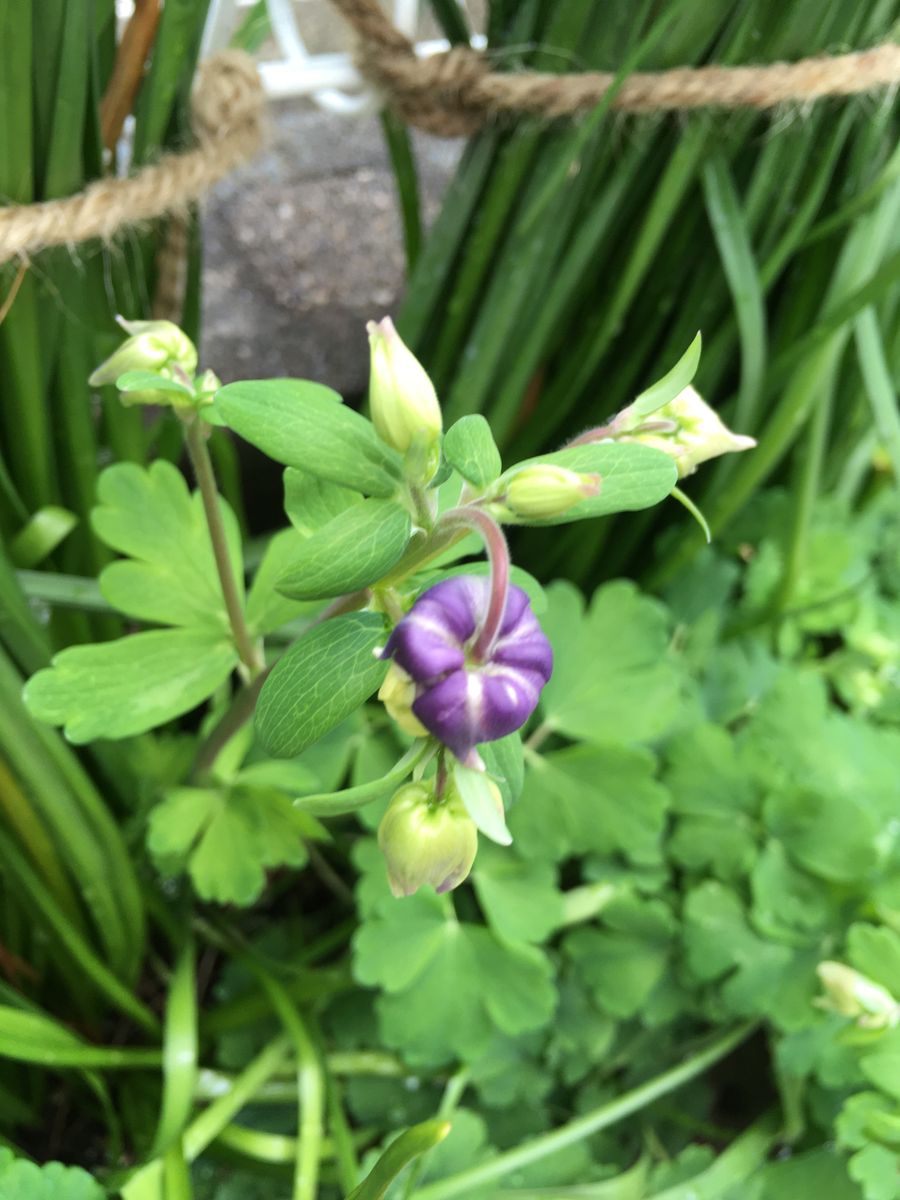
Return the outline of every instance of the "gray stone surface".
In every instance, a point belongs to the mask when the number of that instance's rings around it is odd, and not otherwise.
[[[347,118],[311,110],[302,102],[289,102],[274,107],[270,146],[257,160],[219,185],[207,200],[204,219],[204,305],[202,362],[216,370],[223,380],[283,375],[317,379],[352,397],[365,389],[368,357],[364,322],[395,311],[404,286],[405,264],[395,188],[378,120],[374,115]],[[461,143],[416,136],[415,144],[426,219],[434,217],[461,151]]]

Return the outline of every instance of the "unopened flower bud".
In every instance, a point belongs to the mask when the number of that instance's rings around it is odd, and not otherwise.
[[[171,368],[178,366],[191,377],[197,367],[197,351],[192,341],[172,322],[162,320],[152,321],[127,321],[119,316],[118,323],[130,335],[116,351],[90,375],[88,384],[95,386],[115,383],[120,376],[131,370],[153,371],[171,377]]]
[[[501,504],[513,518],[534,519],[545,519],[560,516],[585,499],[599,492],[601,480],[598,474],[579,473],[550,463],[538,463],[515,472],[509,479]]]
[[[442,802],[437,800],[432,786],[422,783],[404,785],[394,796],[379,825],[378,842],[386,861],[389,883],[392,893],[398,897],[411,895],[423,885],[430,885],[440,894],[455,888],[468,876],[477,853],[477,829],[458,797],[450,792]]]
[[[861,1028],[882,1029],[892,1028],[900,1022],[900,1005],[887,990],[857,971],[839,962],[825,961],[818,965],[817,972],[826,995],[818,1002],[820,1007],[827,1008],[843,1016],[854,1018]]]
[[[378,323],[369,322],[367,326],[371,350],[370,409],[373,423],[380,438],[407,458],[407,468],[416,482],[425,483],[432,478],[439,464],[442,423],[441,410],[433,384],[423,367],[401,339],[389,317]]]
[[[751,437],[733,433],[692,386],[688,386],[672,400],[654,413],[644,428],[640,423],[629,432],[615,435],[619,441],[634,441],[660,449],[674,458],[681,478],[693,473],[700,463],[727,453],[741,451],[754,447],[757,442]],[[629,409],[625,409],[614,421],[613,428],[628,429]]]
[[[378,699],[382,701],[388,713],[401,730],[414,737],[428,737],[428,731],[413,713],[412,706],[417,696],[417,687],[411,676],[396,663],[392,663],[378,693]]]

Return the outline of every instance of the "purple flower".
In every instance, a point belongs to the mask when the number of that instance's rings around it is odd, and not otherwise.
[[[523,590],[511,585],[508,590],[502,620],[492,646],[479,658],[474,650],[491,598],[491,581],[481,576],[459,576],[441,582],[423,594],[393,630],[384,653],[409,675],[417,691],[411,710],[425,728],[453,751],[458,758],[465,760],[479,743],[496,740],[520,728],[538,705],[539,694],[552,673],[552,651]]]

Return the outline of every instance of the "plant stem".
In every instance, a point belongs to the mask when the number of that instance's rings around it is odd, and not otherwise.
[[[201,496],[226,609],[238,654],[252,680],[264,669],[265,663],[247,627],[230,557],[213,468],[203,429],[199,421],[195,418],[185,423],[185,441]]]
[[[757,1028],[757,1022],[749,1022],[731,1030],[685,1061],[619,1097],[548,1133],[542,1134],[515,1148],[448,1178],[436,1181],[416,1192],[416,1200],[449,1200],[453,1197],[469,1194],[553,1153],[564,1149],[642,1109],[664,1095],[688,1082],[725,1057]]]
[[[474,529],[483,538],[490,565],[490,597],[488,607],[472,648],[474,657],[483,662],[489,658],[500,631],[505,613],[509,589],[510,557],[505,536],[499,524],[486,512],[474,506],[463,506],[446,511],[439,523],[438,530],[463,526]]]

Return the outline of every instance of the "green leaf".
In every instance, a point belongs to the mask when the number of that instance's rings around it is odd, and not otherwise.
[[[107,1194],[103,1187],[82,1168],[66,1166],[58,1162],[51,1162],[40,1165],[26,1160],[13,1158],[9,1151],[2,1149],[0,1153],[0,1200],[105,1200]]]
[[[309,473],[288,467],[284,472],[285,511],[293,527],[306,538],[312,535],[352,505],[361,503],[362,497],[360,493],[327,481]]]
[[[276,580],[287,570],[302,547],[304,538],[294,529],[284,529],[272,536],[254,575],[247,599],[246,616],[248,626],[253,633],[261,635],[271,632],[305,614],[315,612],[318,606],[312,603],[292,600],[280,594],[275,588]]]
[[[347,1200],[381,1200],[392,1182],[408,1164],[436,1146],[446,1138],[452,1127],[450,1122],[435,1120],[421,1123],[408,1129],[398,1136],[380,1157],[365,1179],[348,1195]]]
[[[767,825],[775,836],[779,838],[792,858],[811,873],[831,882],[851,884],[865,878],[875,868],[878,859],[877,844],[879,829],[871,815],[853,803],[852,799],[800,789],[791,789],[770,797],[766,802],[764,810]]]
[[[197,1075],[198,1043],[197,1031],[198,1017],[196,964],[193,941],[188,937],[172,974],[166,1004],[163,1056],[164,1084],[161,1111],[151,1154],[155,1158],[176,1143],[192,1112]]]
[[[443,452],[448,463],[465,479],[477,487],[485,487],[500,476],[502,468],[501,457],[486,419],[480,413],[461,417],[444,435]]]
[[[338,596],[355,591],[380,579],[401,557],[409,541],[411,526],[410,514],[396,502],[373,499],[348,508],[300,544],[289,567],[277,580],[278,591],[294,599],[305,600]]]
[[[316,831],[312,819],[296,811],[287,795],[273,788],[239,784],[221,788],[176,788],[151,812],[148,835],[148,848],[165,874],[174,874],[186,867],[199,898],[219,903],[252,904],[264,889],[267,868],[285,865],[301,867],[307,858],[303,839]]]
[[[387,671],[387,664],[376,656],[376,650],[385,640],[384,620],[376,613],[352,613],[333,618],[313,628],[291,647],[275,665],[261,692],[256,711],[256,728],[266,749],[277,757],[290,757],[300,753],[347,717],[379,687]]]
[[[548,725],[569,737],[601,742],[651,740],[663,734],[683,712],[683,679],[669,651],[670,621],[665,609],[656,601],[640,594],[633,583],[618,580],[596,591],[587,614],[583,610],[583,599],[572,585],[558,582],[548,589],[549,607],[542,623],[554,649],[554,671],[540,698],[543,718]]]
[[[487,843],[480,845],[472,874],[472,882],[488,923],[494,932],[506,941],[542,943],[562,923],[564,908],[562,896],[556,885],[556,871],[550,864],[524,860],[510,850],[499,850]]]
[[[28,521],[9,541],[8,554],[14,566],[25,569],[33,567],[45,559],[68,535],[78,523],[77,515],[59,506],[48,505],[41,508],[30,517]]]
[[[238,662],[233,645],[221,634],[209,629],[175,629],[149,631],[102,644],[69,647],[53,657],[52,666],[35,674],[26,686],[23,695],[28,710],[38,719],[54,725],[64,725],[66,737],[77,745],[101,738],[119,739],[142,733],[195,708],[222,684]]]
[[[613,1017],[626,1018],[636,1015],[642,1008],[667,969],[673,948],[674,923],[668,910],[662,903],[625,896],[611,902],[604,910],[600,919],[604,929],[581,928],[568,935],[564,942],[564,952],[575,965],[599,1007]]]
[[[674,399],[692,382],[699,365],[702,346],[702,336],[698,332],[680,359],[663,377],[639,394],[629,408],[636,418],[645,418]]]
[[[636,864],[655,864],[661,860],[661,842],[669,800],[668,792],[655,779],[655,758],[646,750],[611,743],[607,746],[574,746],[533,760],[526,775],[522,799],[509,814],[509,825],[520,853],[529,858],[558,861],[568,857],[594,852],[605,856],[620,851]]]
[[[215,407],[230,428],[275,460],[341,486],[382,498],[392,498],[402,480],[402,458],[379,439],[371,423],[342,404],[338,395],[326,387],[313,382],[283,379],[228,384],[216,394]]]
[[[94,530],[108,546],[128,556],[128,560],[115,562],[102,571],[99,582],[102,594],[117,609],[139,619],[181,626],[209,625],[227,633],[229,627],[210,538],[199,493],[191,494],[182,475],[171,463],[159,459],[146,470],[132,463],[118,464],[103,471],[98,484],[98,505],[90,516]],[[233,514],[225,502],[220,500],[232,567],[239,595],[243,590],[239,528]]]
[[[854,923],[847,933],[847,953],[851,964],[854,968],[886,988],[895,998],[900,999],[900,934],[889,928],[876,926],[866,923]]]
[[[457,763],[453,769],[453,779],[468,814],[479,830],[494,842],[506,846],[511,843],[512,838],[506,826],[501,796],[499,808],[488,777],[484,772],[464,767]]]
[[[358,844],[354,857],[364,872],[359,893],[364,919],[354,939],[354,973],[361,984],[382,990],[377,1005],[383,1043],[402,1052],[412,1065],[439,1065],[458,1057],[467,1060],[485,1051],[497,1031],[511,1038],[541,1027],[549,1020],[555,1001],[551,965],[535,947],[503,942],[485,928],[457,921],[443,898],[422,891],[398,904],[389,894],[382,857],[373,841]],[[491,979],[491,988],[484,988],[484,979]]]
[[[668,496],[677,483],[677,469],[672,457],[657,449],[636,443],[616,442],[603,442],[572,447],[517,463],[508,473],[512,473],[531,463],[553,464],[584,473],[596,473],[602,476],[599,493],[582,501],[561,515],[539,521],[531,518],[521,522],[506,522],[546,526],[563,524],[625,511],[636,511],[653,506]]]

